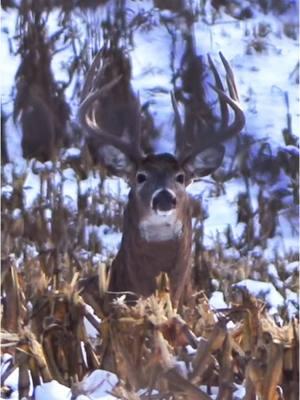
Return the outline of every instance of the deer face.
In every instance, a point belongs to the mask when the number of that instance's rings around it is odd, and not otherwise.
[[[182,216],[187,212],[188,198],[185,189],[186,184],[185,179],[185,174],[175,157],[169,154],[160,154],[158,155],[149,155],[142,160],[136,172],[132,186],[132,198],[135,204],[136,212],[138,216],[140,233],[143,238],[147,241],[156,241],[171,240],[181,236],[183,223]]]
[[[148,241],[154,241],[171,240],[180,237],[184,220],[189,214],[189,197],[186,191],[186,187],[191,181],[194,176],[203,176],[209,174],[221,164],[224,154],[224,150],[222,146],[218,146],[213,148],[208,149],[182,164],[172,155],[167,153],[154,155],[149,155],[141,161],[131,182],[132,192],[132,198],[135,203],[135,209],[138,217],[140,230],[142,237]]]
[[[147,208],[157,215],[166,216],[176,210],[177,202],[177,196],[181,198],[185,190],[185,176],[184,172],[180,167],[176,159],[171,154],[161,154],[157,155],[148,155],[141,163],[135,175],[135,181],[133,185],[134,191],[138,199],[142,199]]]

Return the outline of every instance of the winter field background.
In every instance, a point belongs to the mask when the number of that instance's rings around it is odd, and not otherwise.
[[[236,304],[236,292],[239,288],[254,303],[272,335],[274,344],[281,342],[284,354],[277,378],[276,372],[257,368],[274,389],[265,395],[263,384],[249,378],[249,367],[260,358],[257,353],[261,330],[250,325],[245,328],[245,320],[227,317],[226,337],[237,331],[238,323],[243,326],[240,343],[242,363],[235,360],[236,347],[231,355],[238,366],[233,372],[229,397],[221,397],[225,345],[208,351],[215,361],[206,365],[209,377],[204,374],[197,380],[193,374],[196,368],[193,362],[201,346],[193,349],[188,341],[184,346],[161,338],[160,349],[165,348],[169,358],[158,362],[158,371],[172,371],[202,391],[195,393],[185,386],[175,389],[153,378],[152,387],[129,376],[128,367],[104,368],[102,355],[106,320],[91,304],[83,304],[76,296],[76,280],[104,270],[116,253],[121,240],[122,214],[129,188],[121,178],[104,177],[98,167],[85,162],[84,139],[76,118],[85,67],[103,44],[102,23],[110,17],[116,21],[118,8],[124,11],[126,27],[132,38],[122,37],[132,60],[133,88],[139,93],[141,104],[147,104],[160,135],[155,141],[156,152],[173,151],[174,117],[170,101],[174,71],[178,70],[184,54],[184,14],[167,5],[173,2],[129,1],[102,2],[97,7],[84,7],[80,4],[64,8],[64,1],[45,5],[41,15],[46,19],[46,37],[53,38],[51,68],[56,81],[67,82],[75,59],[82,58],[64,91],[70,110],[67,127],[70,136],[69,145],[59,149],[57,160],[44,162],[23,158],[19,118],[13,118],[17,90],[15,76],[20,65],[22,52],[18,52],[22,38],[17,30],[18,10],[29,1],[3,2],[1,13],[1,57],[2,135],[6,152],[1,164],[2,234],[2,398],[33,397],[38,400],[57,399],[171,398],[220,399],[296,399],[298,335],[294,328],[299,313],[299,237],[298,178],[299,84],[299,26],[297,1],[187,1],[185,7],[193,16],[192,28],[197,53],[205,58],[210,54],[220,68],[218,52],[222,51],[233,67],[241,103],[246,115],[246,125],[239,139],[228,144],[224,163],[214,176],[193,183],[187,188],[201,207],[200,216],[194,219],[193,263],[201,278],[197,285],[203,297],[197,310],[191,308],[182,316],[197,343],[210,338],[211,330]],[[67,311],[80,309],[74,336],[50,342],[58,355],[68,339],[79,346],[84,365],[80,370],[60,369],[63,357],[55,356],[57,371],[50,364],[46,338],[49,333],[41,304],[48,304],[55,317],[52,322],[58,324],[54,303],[59,298],[65,299]],[[152,309],[150,321],[158,326],[169,323],[171,314],[161,309],[159,317]],[[46,380],[38,359],[48,364],[49,373]],[[87,341],[96,360],[93,364],[87,354]],[[121,309],[120,314],[135,318],[130,309]],[[269,364],[273,361],[271,352],[266,355]],[[199,327],[200,313],[203,326]],[[249,379],[253,387],[247,386]]]

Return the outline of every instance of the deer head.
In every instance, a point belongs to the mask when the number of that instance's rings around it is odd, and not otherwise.
[[[174,95],[171,95],[171,102],[174,110],[176,129],[176,155],[145,153],[141,147],[142,127],[139,100],[135,96],[128,105],[130,110],[136,110],[129,129],[129,123],[120,135],[113,134],[99,117],[107,100],[124,79],[122,75],[116,74],[108,81],[104,79],[106,68],[112,69],[112,65],[102,62],[101,52],[95,59],[90,69],[83,91],[83,96],[79,111],[80,120],[87,133],[98,137],[102,150],[105,151],[104,163],[114,174],[126,177],[131,188],[124,219],[124,229],[121,248],[112,266],[110,290],[115,291],[131,291],[137,294],[147,296],[155,291],[155,279],[160,272],[166,272],[170,278],[171,295],[176,304],[179,300],[190,270],[191,240],[191,215],[189,197],[185,187],[195,178],[210,174],[222,163],[224,152],[223,142],[240,132],[245,122],[244,114],[239,103],[237,91],[232,70],[221,52],[220,57],[226,72],[226,77],[229,94],[225,92],[220,76],[212,60],[208,57],[209,65],[214,76],[215,84],[212,88],[217,93],[220,106],[221,122],[217,131],[204,125],[200,137],[199,132],[193,132],[186,135]],[[230,107],[234,115],[233,121],[229,124],[229,111]]]

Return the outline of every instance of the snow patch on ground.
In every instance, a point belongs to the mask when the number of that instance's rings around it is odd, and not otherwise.
[[[273,148],[283,147],[282,129],[286,127],[287,111],[291,113],[292,131],[297,133],[300,122],[298,85],[293,82],[291,75],[298,61],[299,43],[283,34],[282,22],[277,16],[258,13],[254,9],[256,16],[251,21],[238,21],[220,12],[218,24],[209,25],[200,20],[194,26],[197,49],[205,56],[210,53],[218,67],[222,68],[217,52],[221,49],[233,67],[242,104],[245,110],[247,122],[245,132],[257,139],[267,138]],[[133,69],[133,86],[140,96],[142,103],[148,101],[157,126],[163,135],[156,144],[156,150],[174,152],[172,121],[173,113],[170,106],[171,74],[169,53],[171,38],[166,29],[159,24],[159,19],[156,15],[158,24],[154,29],[135,33],[134,49],[131,53]],[[12,194],[13,176],[25,177],[23,190],[26,210],[30,211],[41,194],[45,195],[45,184],[41,190],[41,177],[32,171],[32,165],[22,158],[21,135],[18,124],[14,124],[11,114],[13,109],[12,92],[15,82],[14,77],[20,62],[19,56],[10,54],[4,31],[8,31],[11,38],[14,34],[16,16],[15,11],[1,13],[1,26],[2,57],[5,62],[0,63],[1,84],[3,109],[9,116],[6,125],[8,148],[12,163],[3,166],[3,179],[2,196],[8,200]],[[273,263],[278,256],[284,257],[289,252],[299,252],[297,209],[291,220],[288,210],[280,213],[278,233],[275,238],[269,239],[265,251],[258,245],[252,252],[251,257],[264,257],[270,261],[267,271],[272,283],[248,279],[238,282],[235,286],[244,287],[254,296],[266,301],[273,315],[285,304],[290,318],[299,312],[299,295],[290,289],[284,289],[290,281],[281,282]],[[225,241],[224,231],[230,226],[235,237],[240,237],[246,225],[237,221],[235,204],[238,194],[245,188],[239,179],[234,179],[224,184],[225,194],[218,197],[211,196],[215,184],[209,177],[191,185],[187,191],[200,200],[209,217],[204,222],[204,247],[215,246],[216,236],[221,242]],[[71,212],[77,212],[78,195],[97,195],[103,182],[102,190],[113,199],[126,200],[129,190],[127,183],[122,179],[110,178],[102,182],[98,174],[94,173],[84,180],[77,182],[75,171],[71,168],[64,169],[60,174],[52,164],[39,165],[35,162],[35,169],[53,169],[53,182],[57,187],[62,185],[64,206]],[[116,376],[106,371],[95,371],[81,383],[85,393],[77,399],[115,399],[109,393],[117,382]],[[120,244],[121,234],[106,226],[88,226],[86,235],[94,233],[104,248],[100,255],[82,251],[80,256],[93,260],[95,264],[116,253]],[[55,381],[36,387],[36,400],[71,399],[71,390]],[[255,38],[254,31],[260,22],[272,28],[263,40],[266,50],[260,53],[254,51]],[[69,55],[67,51],[56,54],[52,65],[57,79],[67,80],[61,65]],[[210,307],[217,308],[228,308],[222,292],[214,291],[209,301]],[[10,398],[17,398],[18,368],[4,382],[15,390]],[[289,279],[299,271],[299,261],[287,264],[285,269]],[[50,18],[50,33],[57,30],[58,12],[54,11]],[[254,185],[250,188],[253,209],[257,208],[258,187]],[[79,157],[79,149],[69,149],[65,154],[65,159]],[[241,386],[234,392],[234,400],[243,399],[246,390]],[[286,190],[286,178],[281,174],[280,183],[271,190]],[[183,51],[181,43],[177,43],[175,65],[179,63]],[[227,248],[226,257],[238,260],[239,254]],[[85,321],[89,334],[95,338],[98,332]],[[73,91],[72,84],[66,94],[69,99]],[[137,2],[129,2],[132,8],[140,6]],[[294,146],[288,146],[292,153],[298,151]],[[36,249],[27,248],[28,252],[36,253]],[[143,2],[143,7],[149,7],[150,2]],[[213,388],[213,399],[217,394],[217,389]],[[286,102],[287,96],[289,100],[289,111]],[[285,297],[277,289],[284,290]],[[76,106],[72,112],[76,115]]]
[[[69,400],[74,397],[72,395],[78,400],[113,400],[117,398],[110,393],[119,381],[115,374],[102,370],[95,370],[88,376],[83,379],[84,380],[72,386],[72,391],[67,387],[53,380],[53,381],[40,385],[36,387],[35,396],[35,400]]]
[[[218,291],[214,291],[216,292],[213,292],[211,297],[209,300],[209,304],[212,309],[217,309],[215,310],[221,309],[228,308],[228,304],[225,301],[223,292]]]
[[[246,288],[249,293],[254,296],[261,299],[266,302],[269,307],[269,313],[274,314],[278,312],[278,308],[282,307],[284,304],[284,299],[282,295],[278,292],[272,283],[253,280],[251,279],[246,279],[241,281],[234,285],[234,287]]]

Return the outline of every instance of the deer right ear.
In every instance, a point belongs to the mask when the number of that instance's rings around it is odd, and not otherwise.
[[[109,145],[105,145],[98,150],[99,158],[100,163],[106,167],[109,174],[115,175],[126,179],[129,176],[133,174],[136,168],[135,164],[122,152],[118,149],[113,146]]]
[[[184,168],[186,172],[190,177],[192,179],[198,177],[202,177],[210,174],[214,172],[221,164],[223,160],[224,156],[225,150],[224,146],[220,145],[216,145],[216,146],[208,148],[199,153],[194,157],[192,159],[188,159],[185,163]]]

